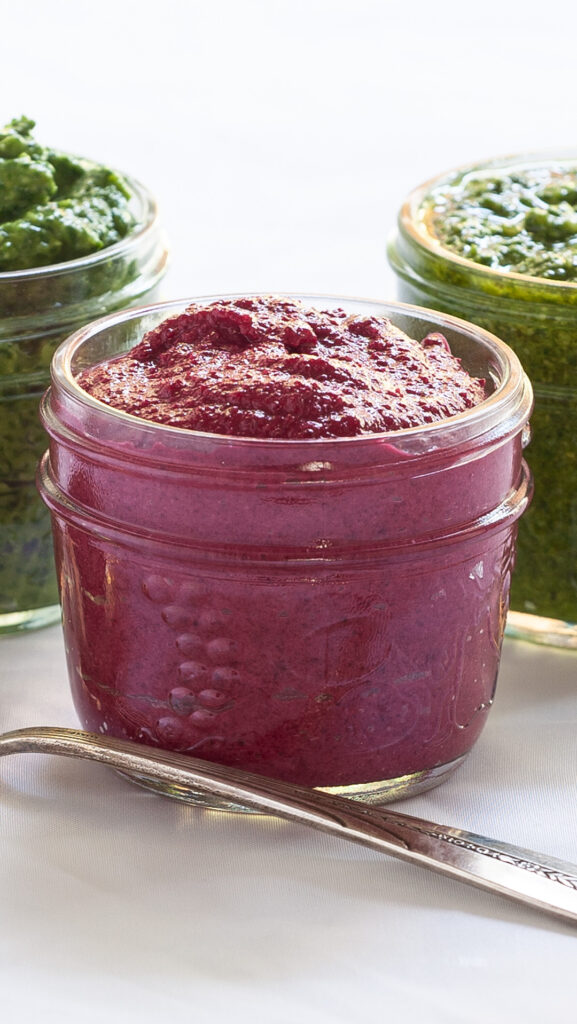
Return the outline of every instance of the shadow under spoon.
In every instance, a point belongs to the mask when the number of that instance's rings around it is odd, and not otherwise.
[[[427,868],[482,889],[511,899],[566,921],[577,922],[577,865],[572,864],[460,829],[437,824],[420,818],[320,791],[264,777],[172,752],[149,748],[138,743],[66,728],[38,727],[18,730],[0,735],[0,756],[16,753],[42,753],[81,758],[101,762],[141,780],[166,783],[299,823]]]

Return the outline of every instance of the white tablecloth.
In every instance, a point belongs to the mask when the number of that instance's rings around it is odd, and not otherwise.
[[[165,298],[259,289],[394,298],[394,280],[385,263],[385,240],[407,190],[441,170],[485,156],[571,144],[574,126],[574,54],[577,14],[487,0],[483,5],[367,0],[163,0],[100,0],[98,5],[22,0],[5,14],[0,43],[2,120],[24,113],[36,118],[42,140],[111,163],[144,180],[158,198],[173,252]],[[382,1019],[409,1022],[553,1022],[574,1019],[577,929],[357,846],[272,819],[206,813],[147,793],[102,766],[34,754],[0,760],[0,1014],[9,1022],[141,1024],[161,1020],[266,1024],[353,1024]],[[577,655],[506,640],[496,705],[478,745],[459,772],[440,788],[396,806],[407,811],[577,861]],[[0,730],[39,724],[77,725],[67,686],[60,627],[0,640]]]

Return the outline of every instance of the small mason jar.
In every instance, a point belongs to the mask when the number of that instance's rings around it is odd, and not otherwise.
[[[35,483],[36,468],[46,442],[38,413],[40,399],[49,382],[50,361],[58,344],[77,328],[114,310],[143,303],[156,297],[158,285],[166,270],[167,254],[154,200],[138,182],[127,178],[137,225],[123,241],[85,257],[39,268],[0,273],[0,634],[31,629],[55,622],[60,615],[49,515],[38,495]]]
[[[148,422],[99,402],[78,387],[80,371],[129,349],[144,333],[189,303],[165,303],[108,317],[77,332],[58,349],[52,365],[52,385],[42,403],[42,419],[51,440],[38,474],[41,493],[52,514],[70,682],[78,715],[85,729],[174,750],[293,782],[374,801],[394,799],[438,784],[461,763],[481,732],[494,698],[518,519],[530,500],[530,478],[521,454],[532,402],[531,387],[514,352],[487,332],[443,315],[412,307],[303,295],[307,305],[388,317],[414,338],[441,330],[469,373],[487,379],[489,397],[474,409],[424,427],[350,438],[294,440],[258,439],[202,433]],[[190,791],[170,789],[170,794],[195,800]]]
[[[534,388],[535,406],[531,421],[530,463],[535,485],[535,497],[519,528],[517,564],[511,592],[511,609],[506,627],[509,634],[549,645],[577,648],[577,463],[575,439],[577,435],[577,345],[577,282],[552,280],[491,268],[464,258],[446,248],[434,234],[428,212],[432,193],[472,172],[484,174],[514,173],[549,165],[570,170],[577,168],[577,157],[544,158],[542,154],[529,154],[461,168],[433,179],[411,192],[400,210],[397,229],[388,246],[389,261],[396,274],[398,299],[423,305],[470,320],[503,338],[518,354]]]

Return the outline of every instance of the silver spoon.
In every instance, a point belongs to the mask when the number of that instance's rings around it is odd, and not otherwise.
[[[168,784],[206,795],[216,796],[229,802],[303,824],[431,869],[490,892],[499,894],[567,921],[577,922],[577,866],[502,842],[398,812],[275,780],[183,755],[147,747],[137,743],[66,728],[36,727],[0,734],[0,755],[37,752],[82,758],[102,762],[142,780]]]

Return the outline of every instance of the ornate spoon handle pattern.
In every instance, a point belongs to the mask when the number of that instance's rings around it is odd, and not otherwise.
[[[150,748],[136,743],[65,728],[38,727],[0,734],[0,755],[38,752],[100,761],[135,777],[170,784],[182,791],[216,797],[227,802],[288,819],[420,865],[490,892],[496,893],[567,921],[577,922],[577,866],[499,841],[397,812],[319,791],[270,779],[180,754]]]

